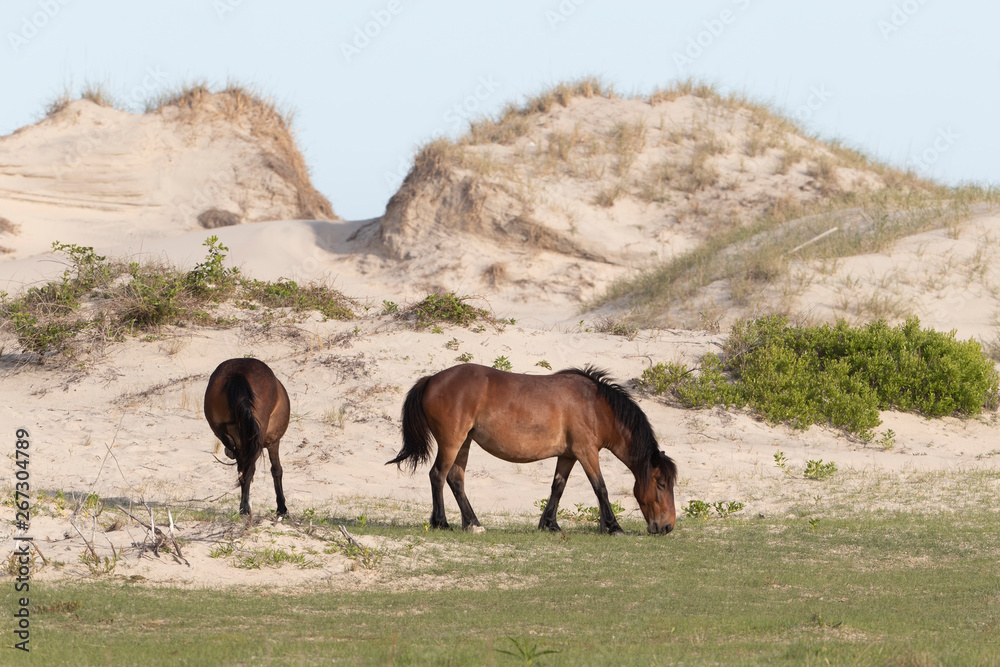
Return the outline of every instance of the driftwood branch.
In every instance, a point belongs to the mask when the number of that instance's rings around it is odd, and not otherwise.
[[[48,561],[44,555],[37,546],[37,545],[32,539],[29,543],[35,551],[41,558],[44,565],[48,566]]]
[[[344,525],[340,525],[339,528],[340,531],[350,544],[357,548],[362,550],[366,548],[362,545],[349,533]]]
[[[91,543],[87,539],[73,521],[70,521],[71,526],[75,529],[95,559],[99,558],[95,549]]]
[[[153,551],[155,555],[159,556],[158,550],[159,546],[169,540],[174,549],[173,556],[176,562],[182,562],[190,567],[190,564],[183,555],[180,547],[174,535],[174,524],[172,516],[168,507],[168,515],[170,523],[169,533],[165,533],[158,527],[156,527],[151,509],[147,507],[150,513],[150,522],[148,523],[136,516],[120,505],[117,505],[118,509],[147,529],[153,536]]]

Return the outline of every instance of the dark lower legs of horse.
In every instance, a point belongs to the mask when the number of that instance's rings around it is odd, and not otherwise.
[[[438,457],[431,469],[430,474],[433,507],[430,522],[431,527],[445,529],[449,527],[444,510],[443,487],[446,480],[453,493],[461,511],[463,530],[470,530],[481,525],[464,490],[465,469],[467,464],[472,437],[468,437],[450,462],[445,448],[439,448]],[[444,469],[448,471],[447,475],[444,474]]]
[[[597,460],[587,460],[581,459],[580,461],[597,497],[600,514],[600,529],[602,533],[617,534],[625,534],[616,519],[610,503],[606,486]]]
[[[256,460],[251,460],[243,469],[239,470],[239,478],[241,489],[241,499],[239,513],[242,515],[252,516],[249,497],[251,483],[255,472]]]
[[[269,447],[268,452],[271,465],[271,472],[274,484],[277,508],[277,514],[280,516],[288,514],[283,492],[282,477],[282,470],[276,445],[273,450]],[[241,487],[241,493],[240,514],[251,516],[251,509],[249,497],[251,484],[255,473],[256,461],[251,461],[245,468],[239,472],[239,479]]]
[[[558,457],[557,464],[551,490],[551,494],[546,504],[539,522],[539,530],[561,531],[557,521],[558,506],[570,473],[576,462],[576,458],[566,457]]]
[[[277,510],[277,515],[282,516],[287,514],[287,509],[283,492],[282,479],[282,468],[279,457],[277,442],[273,446],[268,448],[268,453],[271,466],[271,470],[276,498]]]

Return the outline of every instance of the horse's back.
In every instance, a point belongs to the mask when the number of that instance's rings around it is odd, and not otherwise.
[[[528,375],[507,372],[477,364],[462,364],[442,371],[429,378],[424,397],[425,408],[434,403],[446,403],[463,406],[467,410],[475,408],[477,412],[488,407],[499,408],[508,408],[519,405],[551,405],[555,403],[565,403],[572,407],[579,407],[580,402],[586,402],[596,395],[595,384],[585,377],[563,374],[541,375]]]
[[[430,378],[422,404],[432,424],[436,424],[435,437],[443,436],[462,441],[468,433],[485,449],[496,456],[514,462],[524,462],[566,454],[574,442],[597,442],[607,440],[614,418],[597,399],[596,387],[592,381],[578,375],[560,374],[532,376],[505,372],[483,366],[467,364],[448,369]]]

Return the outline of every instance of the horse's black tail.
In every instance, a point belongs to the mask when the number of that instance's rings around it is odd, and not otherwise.
[[[263,447],[263,443],[259,424],[254,414],[255,398],[253,391],[245,376],[241,374],[234,374],[227,379],[224,388],[230,412],[235,420],[240,441],[240,449],[234,452],[238,461],[243,465],[250,461],[254,461],[259,455]]]
[[[402,423],[403,445],[396,457],[385,465],[396,464],[400,469],[405,462],[412,473],[416,468],[418,464],[426,462],[430,455],[430,429],[422,404],[427,385],[431,377],[422,377],[409,391],[404,402],[402,413]]]

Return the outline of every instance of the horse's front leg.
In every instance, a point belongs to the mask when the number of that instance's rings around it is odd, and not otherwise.
[[[558,506],[570,473],[576,462],[576,458],[568,457],[558,457],[557,464],[551,490],[551,494],[542,513],[538,526],[540,530],[561,531],[557,521]]]
[[[468,436],[459,451],[447,476],[447,482],[455,497],[461,512],[463,530],[475,533],[485,532],[478,519],[464,490],[465,471],[468,459],[471,443],[471,436]]]
[[[591,483],[598,500],[600,515],[600,532],[613,535],[624,534],[623,530],[618,523],[611,507],[606,486],[599,465],[598,449],[594,448],[593,452],[579,459]]]

